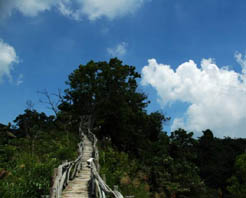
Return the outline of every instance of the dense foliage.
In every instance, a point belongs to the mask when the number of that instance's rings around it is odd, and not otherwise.
[[[76,133],[59,130],[54,125],[55,120],[52,115],[50,118],[43,113],[39,113],[34,110],[26,109],[24,114],[19,115],[15,120],[17,124],[16,129],[12,129],[8,126],[1,125],[0,132],[0,197],[5,198],[34,198],[49,194],[49,192],[53,171],[62,161],[77,158],[77,144],[79,139]]]
[[[147,98],[144,93],[137,92],[137,84],[136,79],[141,77],[135,70],[135,67],[126,65],[122,65],[121,61],[117,59],[112,59],[108,62],[90,62],[86,65],[81,65],[69,75],[69,81],[67,81],[69,88],[65,90],[64,102],[60,106],[61,111],[68,111],[74,115],[75,117],[80,115],[87,114],[93,115],[94,124],[92,126],[100,128],[100,133],[97,133],[99,139],[107,138],[111,138],[113,144],[117,145],[117,147],[125,151],[137,152],[136,149],[138,149],[142,146],[145,150],[144,139],[152,141],[157,140],[161,127],[161,121],[166,119],[164,116],[157,112],[147,115],[145,109],[148,103]]]
[[[222,139],[214,137],[212,131],[208,130],[203,131],[203,135],[198,138],[193,138],[193,133],[180,129],[167,134],[163,129],[164,123],[170,119],[159,112],[147,113],[146,108],[149,102],[145,94],[138,91],[137,79],[141,77],[135,70],[133,66],[123,65],[121,61],[115,58],[107,62],[97,62],[91,61],[85,65],[81,65],[70,74],[66,83],[68,87],[64,92],[64,96],[59,98],[60,103],[54,116],[48,116],[33,109],[26,109],[23,114],[18,115],[14,121],[15,125],[0,125],[0,197],[31,197],[40,197],[50,192],[52,169],[65,160],[73,159],[77,156],[76,147],[79,140],[78,133],[78,122],[81,115],[90,115],[92,128],[99,140],[101,175],[105,175],[106,182],[111,186],[118,185],[123,195],[133,195],[137,198],[153,197],[158,198],[200,198],[212,198],[217,197],[232,198],[236,197],[241,198],[246,197],[246,156],[245,152],[246,144],[246,139],[233,139],[226,137]]]

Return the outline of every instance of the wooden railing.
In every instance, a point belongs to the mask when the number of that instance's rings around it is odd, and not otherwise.
[[[90,162],[91,172],[91,181],[90,179],[91,187],[91,194],[98,198],[104,198],[108,197],[117,198],[124,198],[122,194],[118,191],[117,187],[113,190],[106,184],[99,174],[100,165],[99,164],[99,153],[97,147],[97,139],[95,135],[91,132],[90,127],[91,126],[90,119],[91,118],[81,117],[81,121],[79,127],[79,131],[82,141],[78,145],[78,152],[79,154],[76,160],[69,162],[65,162],[61,164],[58,168],[54,169],[53,184],[50,193],[50,198],[61,198],[62,190],[67,186],[69,181],[74,179],[79,171],[81,171],[82,167],[82,159],[84,147],[83,141],[85,134],[91,142],[93,147],[92,156],[93,160]]]
[[[124,198],[122,194],[119,192],[117,188],[116,188],[113,190],[109,187],[101,177],[99,173],[99,168],[100,170],[99,163],[99,153],[96,145],[97,143],[97,139],[95,135],[91,132],[89,128],[88,129],[88,133],[87,135],[90,141],[92,142],[93,146],[93,161],[90,162],[91,172],[91,180],[92,194],[97,198],[104,198],[108,197],[119,198]]]
[[[93,160],[95,164],[97,169],[100,170],[99,159],[99,152],[97,148],[97,140],[96,136],[92,133],[90,129],[88,127],[88,132],[87,136],[88,138],[92,143],[93,149],[92,156],[94,160]]]
[[[76,160],[68,162],[67,161],[63,163],[57,168],[54,169],[53,179],[53,183],[52,187],[50,191],[50,198],[60,198],[62,193],[62,190],[67,186],[69,181],[74,179],[82,167],[82,158],[84,146],[83,143],[83,137],[82,135],[82,140],[78,145],[78,152],[79,154]]]

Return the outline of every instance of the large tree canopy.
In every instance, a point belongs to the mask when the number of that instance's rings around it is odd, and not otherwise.
[[[70,87],[64,91],[66,94],[65,99],[71,103],[69,104],[73,104],[74,112],[81,114],[89,113],[89,114],[93,113],[98,106],[104,105],[108,105],[109,101],[113,100],[114,104],[119,104],[127,103],[133,107],[134,106],[136,110],[142,110],[142,108],[146,106],[146,102],[142,102],[147,98],[144,94],[137,93],[136,90],[137,86],[136,79],[141,77],[139,73],[135,72],[135,67],[126,65],[122,65],[122,61],[121,61],[116,58],[110,60],[109,63],[105,62],[97,62],[91,61],[85,65],[80,65],[78,69],[74,70],[69,76],[69,80],[66,82]]]
[[[99,138],[109,137],[112,141],[115,144],[123,150],[130,150],[136,148],[137,141],[142,142],[146,138],[151,141],[157,140],[158,135],[162,129],[162,121],[166,119],[163,115],[157,112],[147,116],[145,109],[148,103],[146,95],[137,91],[137,83],[136,79],[140,78],[140,74],[136,72],[134,66],[124,65],[116,57],[108,62],[97,62],[91,61],[85,65],[81,65],[69,75],[68,81],[66,82],[69,88],[65,90],[64,102],[60,105],[60,109],[72,112],[75,115],[92,115],[95,121],[93,126],[97,126],[101,129],[98,134]],[[147,126],[154,126],[151,128]]]

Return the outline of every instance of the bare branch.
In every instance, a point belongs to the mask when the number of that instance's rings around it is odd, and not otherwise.
[[[27,100],[26,103],[26,107],[27,109],[32,111],[34,106],[34,104],[31,100]]]
[[[50,94],[46,89],[42,91],[38,91],[38,94],[40,94],[44,96],[45,98],[44,100],[40,99],[39,100],[40,103],[46,104],[48,109],[52,110],[55,114],[57,116],[59,110],[58,109],[59,104],[63,101],[63,97],[62,96],[61,91],[62,90],[58,89],[58,93],[56,94],[57,93],[52,93]],[[56,99],[52,99],[55,97],[56,97]]]

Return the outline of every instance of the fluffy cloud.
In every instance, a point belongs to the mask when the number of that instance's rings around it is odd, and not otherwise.
[[[141,6],[144,1],[145,0],[116,0],[118,1],[112,0],[106,0],[108,1],[102,0],[82,0],[83,7],[82,8],[82,12],[87,15],[90,20],[94,20],[103,16],[108,17],[106,18],[112,19],[119,16],[123,16],[130,13],[130,14],[134,12],[135,10]]]
[[[10,1],[1,1],[0,4],[0,14],[1,18],[9,16],[11,16],[12,12],[16,10],[17,10],[26,16],[35,16],[44,11],[49,10],[59,2],[61,0],[41,0],[43,1],[37,0],[12,0]]]
[[[219,137],[227,136],[236,137],[246,137],[246,64],[246,58],[239,53],[235,53],[235,57],[237,61],[242,67],[242,73],[235,72],[224,67],[218,67],[213,59],[203,59],[201,62],[201,67],[198,67],[195,62],[191,60],[180,65],[174,70],[168,65],[160,64],[154,59],[148,60],[148,65],[142,69],[142,85],[150,85],[156,89],[159,96],[164,105],[171,104],[177,101],[181,101],[189,105],[183,117],[175,118],[172,125],[172,130],[176,129],[180,127],[197,132],[210,128]]]
[[[89,20],[95,20],[100,18],[105,17],[112,20],[113,19],[117,17],[125,16],[125,15],[134,13],[146,0],[110,0],[104,1],[106,0],[78,0],[74,1],[68,0],[61,0],[59,3],[59,9],[62,14],[66,16],[68,16],[76,20],[79,20],[84,16],[88,17]]]
[[[116,57],[120,57],[126,54],[127,51],[126,46],[127,48],[127,43],[125,42],[123,42],[119,44],[113,48],[108,48],[107,51],[110,55]]]
[[[81,20],[85,15],[90,20],[95,20],[99,18],[104,17],[111,19],[133,13],[137,9],[147,0],[106,0],[108,1],[102,0],[12,0],[10,1],[0,1],[0,17],[10,16],[14,10],[17,10],[26,16],[35,16],[42,12],[55,8],[59,10],[61,14],[67,16],[76,20]]]
[[[11,70],[13,69],[13,65],[14,63],[18,63],[18,58],[17,56],[14,48],[6,43],[2,40],[0,38],[0,81],[2,81],[3,77],[6,76],[11,80],[12,79],[11,74]]]

